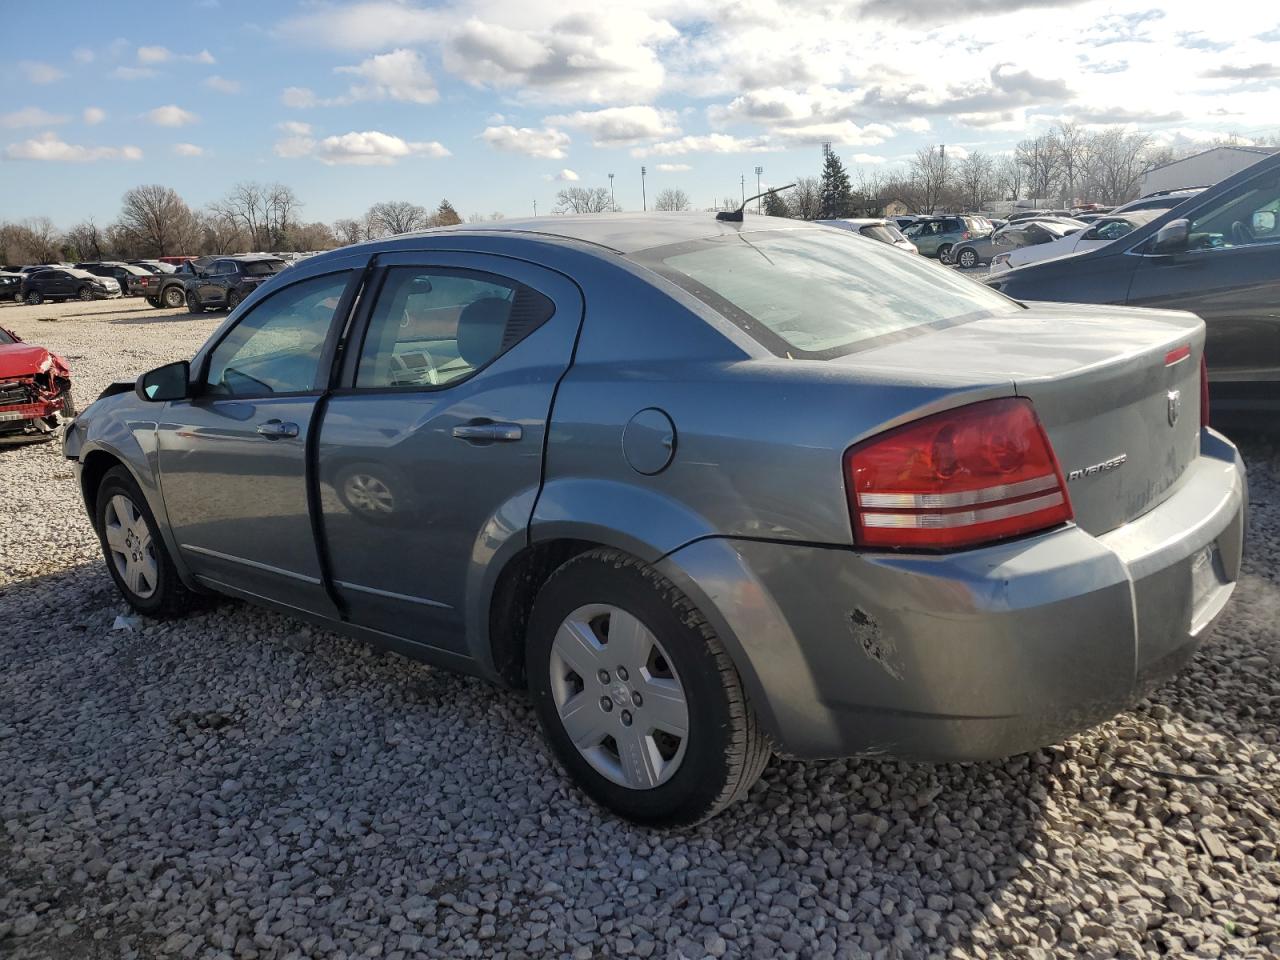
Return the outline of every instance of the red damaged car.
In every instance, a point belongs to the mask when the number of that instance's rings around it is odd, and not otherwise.
[[[0,327],[0,441],[52,436],[59,424],[59,416],[70,417],[75,414],[71,393],[71,373],[65,361],[45,348],[27,344],[10,331]]]

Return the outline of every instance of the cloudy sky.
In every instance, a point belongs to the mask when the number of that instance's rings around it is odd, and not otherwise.
[[[765,186],[817,172],[821,142],[829,141],[852,168],[893,166],[929,143],[946,143],[949,151],[1001,151],[1061,119],[1133,125],[1179,145],[1233,132],[1246,136],[1280,132],[1280,6],[1247,0],[1075,0],[720,0],[642,0],[614,5],[598,0],[460,0],[454,3],[203,0],[113,4],[108,17],[97,0],[64,1],[39,12],[40,29],[26,32],[20,54],[9,44],[0,71],[6,97],[0,108],[1,219],[47,214],[63,227],[90,215],[105,223],[115,216],[123,190],[144,181],[172,185],[197,207],[220,196],[238,179],[279,180],[296,188],[309,220],[357,214],[378,200],[405,199],[430,205],[447,196],[461,212],[546,213],[563,185],[606,186],[612,171],[618,204],[638,210],[641,203],[640,166],[647,166],[649,197],[665,186],[682,187],[700,208],[733,193],[763,165]]]

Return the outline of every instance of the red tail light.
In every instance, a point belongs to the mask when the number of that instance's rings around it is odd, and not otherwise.
[[[926,418],[885,433],[850,448],[844,458],[847,490],[857,544],[870,547],[924,549],[954,549],[1005,539],[1048,528],[1070,520],[1073,513],[1060,466],[1029,399],[1009,398],[978,403]]]
[[[1207,372],[1207,365],[1205,356],[1202,352],[1200,366],[1200,391],[1201,429],[1210,427],[1210,409],[1209,382]]]
[[[971,235],[969,231],[966,231],[961,234],[961,240],[964,241],[971,239]]]

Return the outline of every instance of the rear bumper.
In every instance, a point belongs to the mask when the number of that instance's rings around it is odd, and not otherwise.
[[[846,549],[720,539],[698,541],[668,556],[662,569],[697,601],[730,646],[751,697],[780,753],[801,758],[877,754],[929,760],[977,760],[1017,754],[1058,740],[1117,714],[1186,662],[1227,602],[1239,573],[1247,498],[1245,470],[1233,445],[1209,430],[1202,435],[1201,453],[1172,494],[1153,511],[1099,538],[1073,527],[993,547],[942,556],[872,554]]]

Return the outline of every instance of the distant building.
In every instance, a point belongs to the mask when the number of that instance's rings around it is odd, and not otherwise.
[[[1280,148],[1247,146],[1219,146],[1152,169],[1143,176],[1140,194],[1145,195],[1155,192],[1189,187],[1210,186],[1248,167],[1269,155],[1280,152]]]

